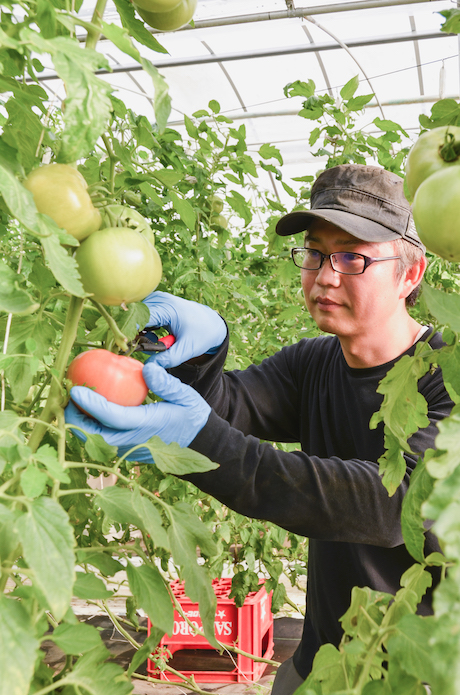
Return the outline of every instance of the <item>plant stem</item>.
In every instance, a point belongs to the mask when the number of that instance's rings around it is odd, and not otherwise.
[[[116,345],[124,352],[128,351],[128,339],[120,330],[118,326],[113,318],[105,308],[105,307],[95,300],[90,298],[91,301],[105,319],[109,327],[113,334]]]
[[[56,378],[52,381],[47,401],[40,417],[41,422],[36,424],[31,434],[28,444],[33,452],[37,450],[47,429],[47,424],[53,420],[59,410],[62,406],[62,382],[70,353],[77,333],[77,330],[83,307],[84,299],[72,296],[70,299],[65,325],[60,346],[57,353],[54,368],[58,373]]]
[[[107,2],[107,0],[97,0],[97,2],[93,14],[91,22],[96,27],[88,31],[85,47],[94,50],[101,35],[101,31],[96,28],[100,26],[100,21],[104,13]]]

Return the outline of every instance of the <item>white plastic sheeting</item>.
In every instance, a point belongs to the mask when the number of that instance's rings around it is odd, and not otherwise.
[[[194,20],[197,27],[155,36],[169,53],[156,53],[138,45],[140,52],[157,66],[169,85],[172,101],[171,125],[183,133],[183,115],[205,108],[212,98],[218,101],[224,114],[246,125],[248,145],[255,153],[264,141],[276,145],[283,155],[283,175],[288,178],[316,172],[321,166],[321,160],[312,156],[308,142],[309,133],[316,124],[297,115],[302,103],[301,97],[287,99],[282,92],[285,85],[296,80],[313,80],[320,92],[329,91],[335,98],[346,82],[357,74],[361,81],[358,94],[375,93],[386,118],[398,122],[413,138],[419,129],[418,118],[421,113],[429,115],[432,103],[442,97],[459,98],[458,37],[442,34],[440,28],[445,19],[438,12],[456,6],[449,1],[383,5],[384,0],[376,1],[377,7],[368,7],[369,2],[333,3],[320,0],[310,7],[313,22],[308,20],[308,7],[304,17],[283,16],[306,6],[301,0],[199,0]],[[105,53],[114,72],[104,76],[114,87],[117,95],[135,111],[153,120],[153,86],[150,78],[132,59],[103,39],[97,49]],[[374,130],[373,119],[383,114],[374,99],[359,119],[359,126]],[[56,98],[63,98],[62,87],[54,80],[45,80],[42,85],[52,90]],[[90,0],[83,4],[80,14],[90,18],[95,3]],[[117,23],[117,14],[109,4],[103,19]],[[260,15],[260,21],[245,21],[249,16]],[[360,9],[346,10],[347,4]],[[216,25],[202,27],[203,22]]]

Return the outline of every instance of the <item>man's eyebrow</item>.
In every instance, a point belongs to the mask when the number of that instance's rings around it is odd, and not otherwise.
[[[360,240],[356,238],[357,239],[353,238],[354,239],[349,239],[337,240],[339,244],[346,246],[353,246],[361,242],[360,241]],[[305,240],[305,242],[309,242],[320,243],[321,240],[313,235],[306,235]]]

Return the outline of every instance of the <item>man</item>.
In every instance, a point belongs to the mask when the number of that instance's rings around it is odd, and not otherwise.
[[[208,308],[159,292],[147,297],[151,325],[167,325],[178,340],[170,350],[152,358],[143,369],[148,386],[165,401],[136,408],[121,408],[83,387],[72,389],[72,399],[100,422],[88,419],[70,403],[66,419],[91,433],[98,433],[122,452],[154,435],[195,449],[221,465],[216,471],[186,476],[201,489],[244,515],[267,520],[310,539],[307,608],[303,637],[293,657],[282,665],[274,682],[273,695],[290,695],[309,674],[314,656],[322,642],[340,643],[340,618],[348,608],[353,585],[394,593],[399,589],[400,575],[414,563],[403,543],[400,522],[401,504],[419,454],[434,446],[437,422],[449,414],[452,404],[445,390],[440,369],[419,379],[419,390],[427,401],[430,426],[414,434],[409,443],[415,455],[406,455],[407,472],[397,492],[389,498],[378,474],[378,460],[384,450],[382,425],[370,431],[369,419],[380,407],[382,396],[377,393],[378,384],[399,357],[413,353],[416,341],[429,339],[433,348],[441,346],[441,337],[409,316],[406,305],[416,296],[426,265],[423,246],[417,236],[401,178],[377,166],[339,165],[320,174],[312,189],[310,211],[297,211],[282,218],[276,227],[279,235],[306,232],[303,246],[292,251],[293,261],[298,265],[307,308],[325,335],[289,346],[262,362],[243,371],[222,373],[228,340],[222,319]],[[302,451],[283,452],[260,440],[300,442]],[[426,532],[426,553],[439,549],[435,536]],[[431,592],[420,603],[421,614],[431,613]],[[146,449],[143,458],[136,450],[136,460],[152,461]]]

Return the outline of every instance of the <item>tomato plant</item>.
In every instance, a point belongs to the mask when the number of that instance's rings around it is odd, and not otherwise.
[[[93,349],[81,353],[74,358],[67,369],[67,378],[75,385],[85,386],[92,389],[112,402],[124,406],[138,406],[146,399],[148,388],[142,376],[143,363],[131,357],[116,354],[104,349]]]
[[[157,250],[145,236],[137,231],[128,227],[110,227],[96,231],[83,242],[77,250],[75,255],[85,291],[92,294],[94,300],[105,305],[120,305],[140,301],[156,288],[161,279],[162,271],[162,263]]]
[[[437,171],[422,182],[416,192],[413,204],[413,214],[416,227],[421,240],[426,245],[427,249],[450,261],[460,262],[460,167],[448,167]]]
[[[197,6],[197,0],[182,0],[174,9],[159,12],[146,10],[140,5],[135,3],[136,9],[139,14],[149,26],[161,31],[174,31],[189,23],[193,17]]]
[[[81,241],[100,228],[101,223],[101,215],[98,209],[94,207],[87,189],[87,184],[81,173],[75,168],[66,164],[53,163],[47,165],[43,165],[32,171],[24,181],[24,185],[32,194],[38,211],[47,215],[70,234]]]
[[[421,134],[411,149],[408,155],[405,168],[405,182],[412,201],[418,188],[424,180],[440,169],[456,167],[460,165],[459,151],[455,152],[455,142],[460,149],[460,126],[440,126]]]

